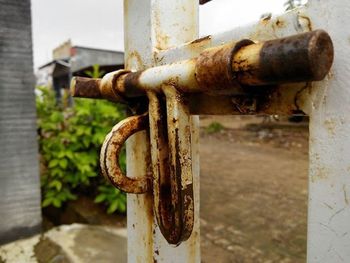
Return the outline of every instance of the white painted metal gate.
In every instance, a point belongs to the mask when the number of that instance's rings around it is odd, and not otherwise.
[[[128,262],[200,262],[199,202],[198,118],[197,114],[252,114],[256,113],[273,114],[289,114],[302,111],[310,116],[310,147],[308,233],[307,262],[350,262],[350,118],[348,113],[350,109],[349,75],[350,65],[350,2],[345,0],[310,0],[308,4],[278,17],[268,19],[223,33],[196,40],[198,36],[198,0],[124,0],[125,52],[125,69],[142,73],[119,72],[118,76],[111,74],[110,79],[102,80],[103,92],[107,93],[116,89],[127,96],[132,96],[140,90],[145,89],[150,102],[150,133],[143,131],[132,136],[127,142],[127,173],[129,177],[147,176],[153,168],[153,176],[161,177],[161,168],[156,168],[154,160],[160,160],[161,152],[155,153],[158,135],[154,131],[161,129],[156,123],[161,117],[151,111],[156,112],[160,102],[157,98],[157,92],[164,92],[167,101],[169,146],[172,150],[172,135],[174,131],[190,127],[191,137],[187,143],[191,142],[192,149],[186,148],[185,141],[174,142],[187,157],[180,156],[182,173],[188,176],[191,172],[193,176],[193,199],[194,223],[191,236],[177,247],[169,245],[161,233],[160,228],[154,215],[154,204],[158,205],[158,190],[141,194],[128,194]],[[245,98],[228,96],[223,93],[213,97],[202,94],[193,95],[190,89],[200,87],[198,63],[195,58],[203,56],[203,50],[232,42],[240,43],[239,49],[249,42],[238,42],[245,39],[263,43],[268,40],[281,38],[322,28],[329,34],[333,41],[335,58],[332,68],[324,80],[312,82],[300,82],[292,84],[278,84],[284,81],[276,81],[277,85],[268,94],[267,102],[260,99],[245,100]],[[313,70],[322,70],[325,51],[329,46],[321,44],[311,54],[314,59]],[[189,107],[182,103],[181,95],[170,88],[175,82],[182,92],[189,92]],[[308,47],[314,45],[313,35],[303,35],[309,38]],[[323,41],[323,30],[313,34]],[[179,104],[170,104],[168,100],[179,98]],[[169,123],[169,116],[174,116],[174,125]],[[170,151],[170,161],[177,154]],[[195,82],[191,74],[195,66]],[[259,43],[249,49],[259,48]],[[186,138],[185,132],[179,138]],[[139,192],[145,190],[140,185]],[[186,159],[192,159],[192,163]],[[107,171],[109,166],[105,164]]]

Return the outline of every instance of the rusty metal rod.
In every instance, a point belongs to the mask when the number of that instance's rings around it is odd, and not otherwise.
[[[235,43],[231,43],[204,50],[198,58],[146,69],[138,72],[118,71],[109,73],[101,79],[90,79],[79,77],[73,78],[71,86],[73,97],[100,98],[118,102],[123,102],[129,98],[147,95],[146,91],[160,92],[163,85],[173,85],[181,92],[188,93],[201,92],[219,94],[230,92],[231,94],[244,92],[243,86],[257,86],[297,82],[317,81],[323,79],[329,71],[333,61],[333,44],[328,34],[321,29],[284,38],[259,43],[255,43],[249,40],[245,40]]]
[[[238,82],[247,85],[257,85],[276,84],[297,82],[310,81],[318,81],[323,79],[329,71],[333,61],[333,54],[334,54],[332,42],[330,37],[323,29],[280,39],[272,40],[253,45],[249,45],[242,48],[235,54],[232,63],[232,68],[236,75]]]

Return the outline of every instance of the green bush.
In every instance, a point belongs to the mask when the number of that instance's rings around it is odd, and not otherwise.
[[[117,105],[104,101],[84,99],[75,99],[73,107],[65,107],[56,103],[53,90],[45,87],[37,87],[36,103],[38,116],[38,126],[41,167],[42,207],[51,206],[60,207],[67,201],[76,199],[79,194],[84,194],[95,198],[95,202],[106,204],[108,214],[116,211],[125,212],[125,195],[110,185],[99,175],[100,171],[99,166],[99,151],[104,139],[107,134],[115,124],[124,118],[124,109]],[[125,170],[125,152],[122,153],[121,160],[121,165]]]

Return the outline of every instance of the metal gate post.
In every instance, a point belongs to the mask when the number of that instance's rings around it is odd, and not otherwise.
[[[126,69],[139,70],[151,66],[158,65],[163,61],[156,55],[161,51],[193,40],[198,37],[198,0],[174,0],[170,1],[164,0],[124,0],[125,57]],[[199,164],[198,141],[198,116],[192,116],[192,162],[195,208],[195,220],[194,227],[191,237],[176,248],[168,244],[161,234],[154,217],[152,205],[152,197],[150,193],[140,195],[128,194],[128,262],[182,262],[200,262],[199,208]],[[127,143],[127,173],[129,177],[145,175],[150,165],[149,142],[145,132],[141,132],[129,139]]]
[[[313,27],[321,27],[329,32],[333,40],[335,52],[334,65],[327,80],[318,83],[310,101],[310,118],[309,185],[308,230],[308,247],[307,256],[308,262],[350,262],[350,113],[350,31],[349,26],[343,26],[350,24],[350,2],[346,0],[335,0],[320,1],[312,0],[308,11]]]
[[[152,61],[152,47],[150,39],[150,23],[151,1],[124,0],[124,33],[125,55],[125,68],[130,69],[142,69],[143,67],[150,66]],[[153,258],[153,241],[152,232],[153,218],[152,197],[150,192],[140,195],[127,194],[127,217],[128,239],[128,262],[152,262]],[[148,137],[145,130],[132,136],[126,143],[127,159],[127,172],[130,177],[136,177],[141,175],[145,175],[148,168],[150,157]]]

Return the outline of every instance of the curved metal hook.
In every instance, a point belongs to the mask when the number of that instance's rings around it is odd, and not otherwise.
[[[153,182],[154,212],[161,232],[169,244],[179,245],[183,241],[187,240],[191,234],[193,227],[194,219],[193,181],[192,177],[190,117],[186,104],[182,95],[172,86],[164,86],[163,90],[166,100],[153,92],[148,92],[149,104],[150,132],[151,151],[153,174]]]
[[[130,136],[137,132],[148,128],[148,114],[144,114],[142,115],[129,117],[123,120],[113,127],[110,133],[106,136],[101,149],[100,158],[100,164],[103,175],[107,179],[117,188],[125,192],[138,194],[147,192],[151,190],[151,181],[148,177],[132,178],[125,176],[119,167],[119,155],[123,145]]]

